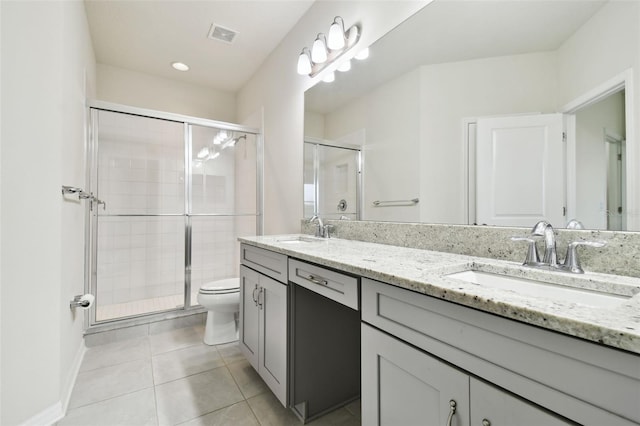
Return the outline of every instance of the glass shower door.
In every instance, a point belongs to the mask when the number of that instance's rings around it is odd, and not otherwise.
[[[100,110],[92,110],[94,138],[94,161],[97,165],[92,180],[92,190],[105,204],[92,206],[93,231],[96,247],[94,251],[92,289],[96,297],[95,321],[99,322],[183,307],[184,297],[185,263],[185,127],[183,123]]]
[[[256,135],[221,129],[193,125],[189,127],[191,132],[190,179],[190,194],[191,200],[188,207],[188,225],[191,237],[191,248],[187,282],[190,289],[192,306],[197,304],[197,293],[202,284],[239,276],[240,252],[238,237],[258,234],[257,153],[257,140]]]

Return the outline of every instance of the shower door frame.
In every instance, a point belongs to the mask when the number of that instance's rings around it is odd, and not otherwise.
[[[100,110],[180,123],[184,125],[184,186],[184,213],[148,214],[129,214],[121,216],[134,217],[185,217],[184,238],[185,249],[184,288],[184,302],[183,307],[99,321],[96,320],[96,304],[88,310],[88,315],[85,315],[85,329],[105,329],[146,323],[161,319],[173,318],[192,314],[200,311],[205,312],[203,307],[191,305],[191,290],[192,216],[204,217],[253,216],[255,214],[192,214],[192,125],[236,132],[240,132],[254,135],[256,139],[256,235],[262,235],[264,227],[264,199],[263,195],[264,145],[261,131],[256,128],[218,121],[100,101],[87,101],[87,105],[86,182],[91,192],[97,191],[98,155],[98,133],[99,125],[97,117]],[[91,199],[86,205],[85,218],[85,293],[97,294],[97,230],[98,220],[94,219],[93,209],[100,207]]]

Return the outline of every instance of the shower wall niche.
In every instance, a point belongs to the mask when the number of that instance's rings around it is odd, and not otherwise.
[[[166,311],[187,310],[197,305],[197,292],[202,283],[238,276],[238,236],[261,234],[261,140],[256,130],[236,125],[152,112],[124,107],[124,111],[96,107],[91,109],[91,133],[88,166],[91,191],[106,204],[89,204],[89,237],[90,291],[97,296],[90,323],[94,324]]]

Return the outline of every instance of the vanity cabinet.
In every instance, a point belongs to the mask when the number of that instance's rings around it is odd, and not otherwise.
[[[442,361],[370,326],[362,324],[362,389],[363,425],[417,425],[486,426],[497,425],[564,426],[574,424],[563,420],[532,404],[525,402],[502,390],[485,383]]]
[[[442,425],[469,426],[469,397],[468,376],[446,364],[364,323],[361,330],[362,346],[362,425]],[[452,409],[456,409],[451,422],[447,421]]]
[[[362,278],[362,413],[363,425],[410,425],[415,424],[446,425],[451,408],[449,401],[456,401],[456,411],[451,420],[451,425],[561,425],[578,423],[585,425],[637,425],[640,421],[640,365],[635,355],[500,317],[404,289]]]
[[[287,272],[287,257],[267,250],[243,245],[241,251],[240,281],[239,342],[240,350],[283,405],[287,407],[287,334],[288,288],[286,280]],[[271,277],[284,278],[284,283]]]

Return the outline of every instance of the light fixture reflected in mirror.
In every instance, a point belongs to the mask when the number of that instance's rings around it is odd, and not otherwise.
[[[334,81],[335,81],[335,73],[333,72],[328,72],[323,78],[323,82],[330,83]]]
[[[341,72],[346,72],[350,70],[351,68],[351,60],[347,60],[340,64],[337,70]]]
[[[312,46],[311,51],[306,47],[303,48],[298,58],[297,69],[298,74],[314,77],[326,68],[333,64],[348,51],[356,45],[360,37],[360,28],[356,25],[351,26],[348,30],[344,30],[344,21],[340,16],[336,16],[330,27],[328,40],[323,33],[319,33]],[[348,71],[351,65],[349,61],[340,65],[340,71]],[[334,76],[327,75],[323,80],[328,80],[333,81]]]
[[[208,147],[203,147],[197,154],[197,158],[199,159],[203,159],[207,157],[208,157],[210,152]]]
[[[354,59],[362,60],[367,59],[369,56],[369,49],[368,47],[363,49],[354,56],[356,58]]]

